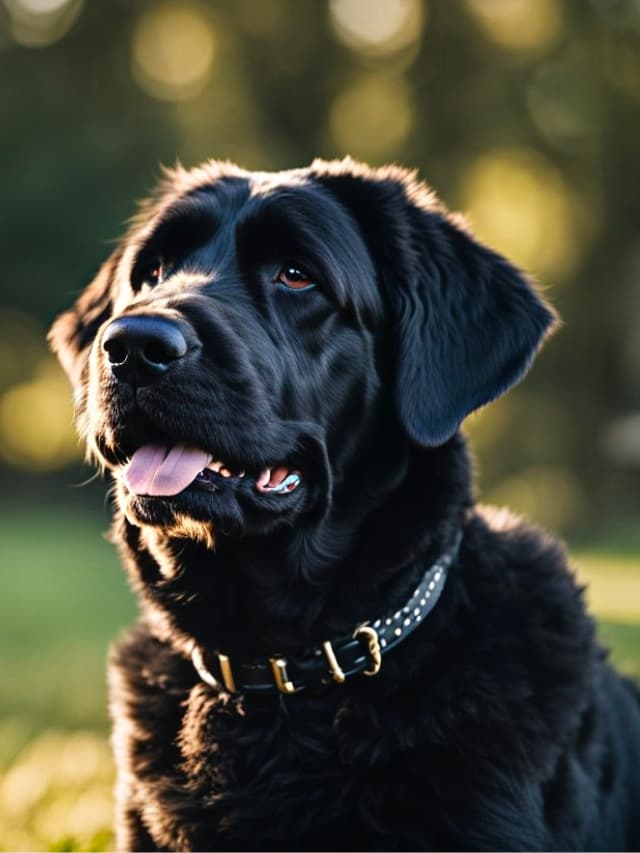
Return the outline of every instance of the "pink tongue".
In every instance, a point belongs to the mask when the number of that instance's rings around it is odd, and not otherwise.
[[[135,452],[124,470],[124,480],[128,489],[137,495],[168,496],[177,494],[191,484],[199,472],[208,465],[212,458],[209,454],[202,450],[178,445],[170,448],[156,445],[145,445]]]

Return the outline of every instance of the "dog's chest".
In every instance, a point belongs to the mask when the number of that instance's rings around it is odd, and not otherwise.
[[[311,697],[294,705],[276,697],[245,704],[213,693],[205,684],[196,684],[187,693],[167,692],[163,696],[140,692],[128,709],[134,725],[128,727],[127,759],[135,774],[137,785],[136,799],[145,824],[153,827],[154,842],[169,849],[253,849],[260,838],[260,849],[349,849],[411,847],[425,831],[423,810],[411,804],[410,786],[405,789],[406,758],[396,767],[383,760],[377,765],[375,760],[386,752],[384,730],[374,736],[362,708],[353,709],[343,698]],[[390,837],[384,824],[394,824],[394,836]]]
[[[344,751],[343,702],[334,698],[319,697],[297,703],[295,708],[278,697],[242,704],[207,695],[207,688],[199,684],[191,692],[178,739],[190,797],[201,803],[206,814],[193,841],[197,847],[220,835],[236,842],[244,838],[250,843],[261,837],[263,846],[280,849],[284,839],[296,839],[292,846],[311,849],[324,838],[323,847],[354,836],[365,840],[369,832],[358,811],[369,782],[366,767],[369,757],[363,736],[360,751],[349,737],[349,756]]]

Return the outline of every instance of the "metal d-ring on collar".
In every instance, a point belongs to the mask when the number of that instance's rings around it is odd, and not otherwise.
[[[359,673],[374,677],[381,669],[383,656],[409,636],[435,607],[445,585],[448,570],[456,559],[462,538],[462,531],[458,530],[453,545],[431,565],[405,605],[394,612],[357,626],[351,637],[332,642],[327,640],[309,656],[301,658],[270,657],[265,661],[247,661],[237,660],[232,664],[229,656],[218,652],[210,654],[206,663],[202,649],[194,643],[191,654],[194,666],[201,679],[210,686],[217,688],[223,686],[229,692],[249,692],[293,694],[304,689],[317,688],[332,682],[343,683],[347,677]]]

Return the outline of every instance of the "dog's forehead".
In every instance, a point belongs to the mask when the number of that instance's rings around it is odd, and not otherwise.
[[[321,277],[339,305],[367,312],[368,316],[382,316],[384,301],[372,252],[355,217],[317,174],[308,167],[279,172],[249,172],[236,167],[222,168],[214,164],[209,168],[169,173],[155,196],[143,205],[132,223],[118,267],[117,276],[128,280],[142,257],[163,253],[163,247],[172,234],[198,233],[211,235],[206,240],[210,248],[199,255],[211,269],[231,268],[239,261],[270,256],[284,262],[292,262]]]
[[[301,224],[313,224],[314,218],[321,227],[324,219],[341,220],[342,227],[356,227],[347,211],[307,167],[277,172],[246,172],[236,171],[210,174],[202,170],[194,170],[188,175],[199,180],[172,179],[170,185],[164,184],[153,208],[144,207],[137,223],[140,227],[139,237],[147,237],[167,222],[199,211],[217,219],[219,224],[234,225],[268,210],[272,211],[277,207],[282,211],[291,210],[294,216],[299,215]]]
[[[236,172],[210,175],[200,173],[200,180],[177,192],[175,187],[162,198],[151,221],[145,222],[143,242],[150,239],[168,224],[187,216],[203,217],[210,221],[217,241],[236,251],[238,247],[266,239],[274,244],[283,244],[301,252],[300,263],[307,256],[321,258],[330,266],[349,266],[352,272],[351,279],[361,278],[373,283],[375,276],[374,264],[358,223],[331,190],[308,167],[278,172]],[[358,294],[367,300],[362,286],[357,288]]]
[[[243,169],[232,164],[212,161],[203,166],[188,170],[168,170],[166,180],[159,185],[158,207],[159,211],[165,211],[186,198],[208,192],[222,201],[231,209],[252,197],[265,196],[279,189],[308,185],[309,181],[313,174],[308,167],[277,171],[252,171]]]
[[[266,207],[270,209],[277,203],[283,208],[291,207],[295,210],[306,208],[309,214],[316,210],[320,216],[325,212],[348,221],[349,215],[339,202],[308,168],[301,168],[276,172],[260,171],[217,175],[200,181],[185,192],[171,195],[166,203],[161,205],[163,217],[184,209],[195,199],[207,198],[212,205],[217,207],[220,218],[228,219],[242,219],[243,215],[259,212]]]

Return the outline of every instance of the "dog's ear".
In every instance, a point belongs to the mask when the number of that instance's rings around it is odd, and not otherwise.
[[[544,338],[555,322],[555,314],[536,292],[525,276],[505,259],[474,239],[462,224],[441,211],[427,211],[417,208],[413,213],[413,254],[404,279],[389,282],[390,296],[396,319],[396,394],[400,420],[410,437],[424,446],[440,445],[455,433],[468,414],[504,393],[524,376]]]
[[[89,349],[98,329],[112,313],[112,283],[115,271],[122,255],[122,248],[118,247],[101,267],[94,279],[85,289],[72,307],[57,318],[49,331],[48,342],[75,386],[79,383],[88,359]]]
[[[349,161],[337,164],[317,164],[327,169],[321,177],[353,211],[376,261],[392,312],[394,324],[396,401],[400,421],[410,438],[424,446],[439,446],[452,436],[469,413],[499,396],[523,377],[544,337],[555,324],[556,314],[539,296],[526,276],[501,256],[474,239],[460,218],[449,215],[431,191],[410,172],[393,167],[373,171]]]

